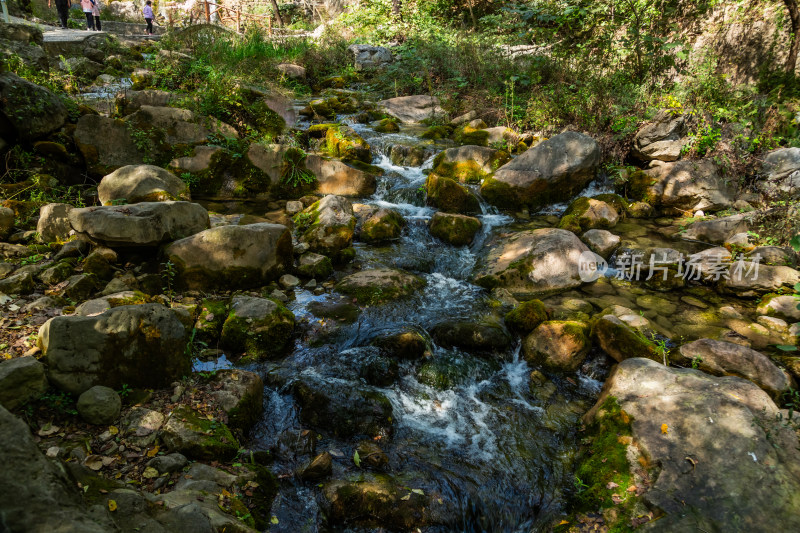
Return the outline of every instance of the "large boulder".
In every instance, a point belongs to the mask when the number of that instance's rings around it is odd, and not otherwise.
[[[800,529],[800,455],[797,436],[792,429],[779,423],[779,410],[767,394],[751,382],[734,377],[713,377],[697,370],[669,368],[652,361],[637,358],[623,361],[612,372],[596,405],[584,418],[597,442],[608,442],[613,448],[592,450],[597,458],[594,463],[612,475],[606,480],[596,471],[591,480],[584,479],[593,493],[612,500],[615,493],[621,498],[641,498],[645,506],[661,517],[649,529],[655,531],[787,531]],[[633,475],[625,471],[626,464],[635,473],[658,464],[658,473],[645,471],[644,482],[635,482],[634,496],[624,492],[634,481]],[[620,436],[620,423],[628,425],[629,436]],[[621,516],[620,522],[627,525],[635,516]],[[620,509],[639,509],[634,505]]]
[[[247,296],[235,296],[232,300],[231,309],[223,325],[220,340],[221,345],[238,353],[245,352],[249,358],[258,359],[280,355],[291,344],[295,321],[294,315],[282,305],[274,300]]]
[[[682,149],[686,142],[685,136],[688,132],[684,115],[676,114],[669,110],[661,110],[650,123],[644,125],[636,134],[634,138],[632,152],[633,156],[642,161],[660,160],[666,162],[672,162],[680,159]]]
[[[119,417],[121,409],[121,399],[119,394],[114,390],[108,387],[97,385],[83,392],[79,397],[76,406],[77,411],[86,422],[96,425],[106,425],[113,424]]]
[[[37,224],[37,232],[41,241],[45,243],[67,240],[72,229],[68,216],[73,207],[72,205],[61,203],[51,203],[45,205],[40,208],[39,217]]]
[[[475,282],[486,288],[502,287],[510,291],[516,299],[530,299],[577,287],[582,284],[579,272],[580,258],[584,252],[591,253],[586,245],[582,243],[574,233],[560,229],[539,229],[519,232],[494,244],[479,264],[474,275]]]
[[[179,406],[173,410],[160,433],[160,438],[166,447],[191,459],[210,461],[226,461],[232,459],[239,450],[239,443],[225,424],[187,406]]]
[[[460,147],[450,148],[437,155],[433,163],[434,172],[438,175],[466,183],[478,183],[486,177],[492,174],[511,159],[508,153],[504,151],[482,146],[466,145]]]
[[[153,165],[129,165],[120,168],[103,178],[98,186],[98,198],[102,205],[112,205],[116,202],[123,200],[128,204],[144,202],[153,202],[191,200],[188,189],[185,182],[167,170]]]
[[[134,131],[153,132],[158,134],[161,141],[172,147],[183,146],[189,146],[206,143],[210,134],[228,138],[238,138],[238,134],[235,128],[212,117],[206,117],[195,114],[192,110],[170,107],[142,106],[139,110],[124,119],[127,126]]]
[[[23,79],[10,72],[0,74],[0,114],[4,118],[0,123],[0,137],[9,142],[15,139],[26,142],[41,138],[59,129],[64,125],[68,115],[67,109],[61,98],[45,88]]]
[[[773,198],[788,197],[795,199],[800,198],[800,148],[792,147],[775,149],[764,156],[762,171],[763,178],[758,185],[761,190]]]
[[[47,321],[39,330],[38,343],[47,361],[49,381],[64,391],[79,394],[96,385],[102,385],[118,389],[124,384],[145,388],[166,386],[188,373],[191,368],[191,360],[186,351],[188,336],[185,328],[173,311],[159,304],[118,306],[95,316],[58,316]]]
[[[197,289],[210,288],[246,288],[262,286],[279,277],[291,267],[293,249],[290,231],[285,226],[266,223],[258,223],[240,226],[222,226],[209,229],[176,241],[166,247],[164,251],[166,257],[175,264],[179,282],[188,287]]]
[[[793,290],[796,284],[800,283],[800,271],[787,266],[780,266],[766,265],[754,262],[742,261],[737,260],[729,266],[725,277],[719,280],[721,289],[725,292],[735,294],[742,297],[755,297],[767,293],[780,292],[786,290]]]
[[[687,239],[692,239],[714,244],[723,244],[734,235],[748,231],[753,218],[752,214],[745,213],[706,220],[699,220],[691,223],[681,237]]]
[[[329,380],[319,377],[304,374],[291,385],[291,391],[300,408],[300,420],[305,424],[340,437],[350,437],[359,435],[388,437],[392,431],[393,410],[390,402],[383,394],[368,387],[347,383],[341,380]]]
[[[568,200],[580,191],[595,177],[601,158],[599,144],[589,136],[575,132],[565,132],[537,145],[498,169],[494,176],[485,180],[481,189],[482,195],[491,203],[499,207],[508,208],[527,206],[536,209],[550,204]]]
[[[182,98],[182,95],[167,91],[155,90],[142,90],[138,91],[132,90],[126,90],[115,95],[115,108],[119,116],[126,116],[132,114],[137,111],[143,106],[147,106],[164,107],[176,102]],[[112,5],[118,4],[122,2],[113,2]]]
[[[617,223],[619,219],[619,214],[614,206],[604,201],[592,198],[581,197],[571,202],[559,223],[559,227],[579,233],[588,230],[600,228],[613,228]]]
[[[391,209],[385,208],[381,208],[364,220],[361,225],[359,233],[359,237],[362,241],[372,243],[379,243],[399,238],[403,228],[406,224],[405,219],[398,213]]]
[[[758,314],[775,317],[786,320],[793,321],[800,321],[800,299],[794,295],[767,295],[761,299],[757,309]]]
[[[681,161],[664,164],[640,173],[635,171],[634,190],[642,193],[637,199],[644,199],[655,206],[675,209],[681,212],[702,210],[708,212],[718,211],[732,206],[736,196],[736,181],[734,177],[725,174],[723,169],[710,158],[697,161]]]
[[[353,213],[352,204],[344,197],[333,195],[329,195],[316,202],[294,217],[295,223],[301,231],[300,240],[308,244],[312,251],[329,256],[335,259],[341,258],[343,252],[351,246],[356,224],[356,219]]]
[[[15,222],[15,213],[12,209],[5,207],[0,206],[0,240],[6,239],[12,232]]]
[[[391,269],[376,269],[374,270],[364,270],[345,277],[335,286],[337,291],[352,297],[362,305],[370,305],[409,296],[426,285],[424,279],[404,271]]]
[[[317,192],[324,195],[336,195],[361,198],[370,196],[375,193],[377,182],[374,175],[337,160],[323,158],[317,155],[311,154],[306,158],[305,165],[307,169],[313,173],[316,178]]]
[[[0,471],[0,493],[6,496],[0,502],[0,514],[4,530],[11,532],[42,533],[77,531],[85,533],[108,533],[118,530],[109,523],[95,523],[96,514],[89,513],[74,480],[62,466],[47,459],[39,449],[27,424],[14,416],[5,408],[0,405],[0,460],[4,466]]]
[[[367,70],[373,70],[384,66],[393,60],[392,54],[390,50],[384,47],[361,44],[348,45],[348,51],[354,56],[354,68],[356,71]]]
[[[421,122],[424,120],[444,115],[444,111],[440,106],[438,98],[426,95],[414,95],[412,96],[397,97],[377,102],[380,110],[404,123],[413,124]]]
[[[47,54],[43,48],[44,41],[42,29],[26,22],[27,23],[7,23],[0,25],[0,60],[17,62],[21,61],[26,67],[45,72],[49,71],[49,63]],[[20,15],[11,11],[12,15]]]
[[[590,249],[593,252],[606,259],[621,245],[621,238],[606,230],[598,229],[591,229],[582,234],[581,239]]]
[[[153,247],[198,233],[209,227],[210,223],[207,211],[198,204],[187,202],[145,202],[132,205],[91,207],[71,210],[68,215],[72,227],[77,233],[82,234],[109,247]]]
[[[180,176],[190,175],[192,182],[192,191],[195,196],[218,199],[243,199],[254,200],[271,199],[270,188],[280,182],[284,162],[282,158],[284,152],[279,144],[267,147],[253,143],[243,158],[240,154],[219,146],[195,146],[191,154],[173,159],[169,164],[169,169]],[[273,150],[274,146],[281,150]]]
[[[20,357],[0,362],[0,404],[8,409],[15,409],[26,402],[37,399],[47,390],[48,385],[43,364],[33,357]]]
[[[767,392],[775,399],[779,399],[783,393],[787,391],[792,384],[790,378],[773,363],[769,357],[748,347],[733,343],[709,339],[700,339],[690,343],[682,345],[673,357],[676,363],[691,366],[709,374],[720,376],[737,376],[751,381]]]
[[[246,432],[258,422],[263,412],[263,396],[264,384],[260,376],[256,373],[238,369],[222,369],[217,371],[212,379],[211,395],[228,416],[228,425]]]
[[[138,145],[132,137],[129,129],[123,121],[99,115],[88,114],[83,116],[78,120],[74,135],[74,140],[85,160],[89,171],[94,175],[103,176],[123,166],[143,164],[147,158],[145,147]]]
[[[445,348],[457,347],[471,352],[502,353],[507,351],[511,344],[511,337],[501,321],[491,316],[478,320],[451,320],[436,325],[431,331],[431,335],[438,345]]]

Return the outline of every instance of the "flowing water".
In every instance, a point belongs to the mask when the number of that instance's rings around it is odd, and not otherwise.
[[[595,400],[600,384],[591,373],[572,380],[557,377],[547,386],[531,386],[529,365],[520,358],[518,341],[516,347],[496,358],[432,345],[431,356],[425,363],[402,363],[398,381],[387,388],[375,388],[389,399],[393,408],[394,436],[380,444],[389,457],[391,472],[409,487],[418,488],[443,502],[442,525],[429,531],[532,531],[547,526],[564,507],[565,491],[573,485],[570,466],[580,417]],[[376,135],[371,130],[355,125],[378,154],[373,162],[385,170],[374,196],[363,203],[395,209],[409,222],[399,240],[382,248],[357,244],[357,268],[398,267],[425,277],[427,286],[412,298],[365,309],[357,320],[311,342],[301,340],[287,359],[262,369],[270,377],[265,416],[253,435],[254,447],[274,450],[279,436],[301,428],[295,404],[287,389],[297,376],[313,376],[338,387],[365,386],[359,379],[359,367],[377,350],[369,344],[377,336],[411,328],[424,332],[449,319],[475,319],[495,312],[496,303],[489,300],[487,293],[469,282],[478,254],[488,235],[514,220],[483,206],[482,231],[471,247],[454,247],[439,242],[428,234],[427,223],[435,210],[424,205],[424,169],[430,167],[430,159],[420,167],[394,166],[387,155],[392,144],[419,140],[407,134]],[[286,477],[272,511],[279,520],[276,531],[317,531],[321,520],[317,490]],[[326,439],[317,442],[317,452],[331,449],[339,469],[356,471],[352,459],[355,442]],[[301,290],[289,307],[297,316],[320,322],[307,308],[311,302],[339,300],[337,295],[316,296]],[[289,474],[304,458],[277,457],[277,473]],[[447,376],[444,380],[430,380],[430,372],[420,371],[422,366]]]

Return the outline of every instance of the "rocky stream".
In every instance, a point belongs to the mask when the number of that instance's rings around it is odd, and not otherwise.
[[[286,126],[281,144],[244,143],[233,126],[180,107],[178,96],[148,87],[147,69],[83,93],[77,118],[51,92],[6,72],[0,78],[3,101],[29,107],[27,118],[3,109],[13,138],[44,158],[52,179],[69,183],[77,166],[98,185],[85,207],[50,202],[28,219],[11,183],[2,211],[0,281],[4,360],[0,366],[0,456],[6,466],[0,488],[20,494],[0,515],[11,531],[51,531],[57,522],[71,531],[493,531],[605,530],[640,526],[658,531],[763,531],[800,529],[800,454],[786,401],[800,375],[800,359],[784,355],[774,346],[796,344],[800,314],[792,290],[800,278],[792,248],[755,245],[747,234],[762,193],[792,185],[800,166],[797,148],[768,157],[762,191],[736,191],[714,160],[681,160],[682,118],[665,112],[641,129],[635,142],[640,167],[621,181],[603,173],[598,141],[572,130],[546,139],[487,125],[474,114],[446,118],[435,97],[420,95],[374,101],[356,85],[293,101],[259,87],[243,87],[264,129]],[[58,412],[57,394],[77,398],[76,412]],[[609,267],[591,277],[586,261]],[[185,61],[174,51],[158,60]]]

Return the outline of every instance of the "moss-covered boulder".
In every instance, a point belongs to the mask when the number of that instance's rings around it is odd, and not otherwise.
[[[768,294],[762,298],[758,306],[757,311],[760,315],[764,315],[779,318],[790,321],[800,321],[800,301],[795,295],[788,295]]]
[[[448,390],[470,382],[488,379],[499,370],[499,361],[495,358],[484,358],[467,355],[457,351],[442,354],[438,354],[424,360],[417,368],[416,379],[421,383],[440,390]]]
[[[664,531],[788,531],[800,528],[800,517],[796,512],[800,488],[798,439],[792,428],[775,422],[780,419],[779,408],[766,393],[748,381],[733,377],[715,377],[696,370],[670,368],[653,361],[637,358],[623,361],[613,370],[596,405],[583,419],[590,441],[578,461],[576,474],[587,487],[581,493],[584,511],[609,510],[606,516],[615,518],[608,526],[617,530],[627,529],[632,521],[655,509],[657,519],[649,529]]]
[[[572,372],[576,371],[583,362],[591,346],[589,335],[590,330],[589,326],[581,322],[571,321],[545,321],[535,328],[525,340],[523,346],[523,353],[526,360],[535,365],[540,365],[549,370]]]
[[[452,132],[452,128],[447,125],[438,125],[434,126],[431,126],[420,135],[421,139],[434,140],[440,140],[448,138]]]
[[[279,303],[268,299],[245,296],[235,296],[231,303],[231,309],[223,325],[220,342],[222,346],[239,353],[245,352],[248,357],[257,359],[273,357],[281,355],[290,344],[295,322],[293,314]]]
[[[468,124],[456,130],[453,136],[455,142],[461,145],[478,146],[486,146],[488,145],[490,133],[483,129],[474,127]]]
[[[351,160],[360,161],[367,164],[371,163],[372,158],[370,145],[349,126],[338,126],[328,128],[325,137],[325,151],[331,156],[340,158],[345,161]]]
[[[465,183],[478,183],[486,177],[492,174],[512,158],[507,152],[482,146],[467,145],[459,147],[447,149],[436,156],[433,163],[433,171],[438,175],[456,180]]]
[[[358,435],[388,437],[392,432],[393,411],[390,401],[381,393],[369,387],[356,385],[339,380],[329,380],[319,377],[303,375],[291,385],[291,391],[300,408],[300,420],[305,424],[338,437],[350,437]]]
[[[305,252],[298,260],[297,272],[301,275],[320,280],[324,279],[331,275],[333,271],[331,259],[323,255],[312,252]]]
[[[165,446],[171,450],[178,452],[192,459],[210,461],[226,461],[232,459],[239,450],[239,443],[225,424],[187,406],[179,406],[172,411],[168,420],[161,431],[160,437]]]
[[[443,241],[456,246],[462,246],[471,244],[482,225],[478,218],[462,215],[438,212],[431,218],[430,225],[430,231],[432,235]]]
[[[300,240],[309,244],[311,251],[331,257],[335,261],[343,259],[343,252],[351,246],[356,225],[356,221],[351,202],[340,196],[328,195],[296,215],[293,220],[300,234]]]
[[[466,214],[480,214],[480,205],[476,196],[468,189],[454,180],[431,173],[426,180],[427,204],[449,213]]]
[[[191,193],[199,197],[208,197],[218,199],[267,199],[271,197],[273,188],[280,186],[283,169],[283,157],[286,151],[278,145],[269,148],[254,144],[246,151],[246,157],[242,157],[242,153],[217,146],[198,146],[184,156],[173,158],[169,163],[168,168],[187,182]]]
[[[562,216],[558,227],[578,233],[588,230],[599,228],[606,229],[614,227],[617,223],[619,219],[619,215],[617,211],[611,204],[592,198],[581,197],[572,202]],[[574,231],[576,227],[578,231]]]
[[[382,133],[395,133],[400,131],[399,125],[397,120],[392,118],[386,118],[381,120],[380,120],[378,124],[373,128],[375,132]]]
[[[596,321],[592,329],[592,335],[599,345],[601,349],[618,362],[626,359],[638,357],[651,359],[658,362],[663,362],[665,355],[653,340],[648,339],[640,332],[632,328],[619,318],[613,315],[605,315]]]
[[[359,236],[362,241],[370,243],[376,243],[383,242],[399,238],[402,230],[406,223],[405,219],[398,213],[391,209],[385,208],[381,208],[363,221],[360,229]]]
[[[511,338],[502,321],[493,316],[488,316],[478,320],[453,320],[444,322],[437,325],[432,329],[431,334],[437,345],[447,348],[457,347],[472,352],[496,353],[501,354],[509,349],[511,345]]]
[[[400,270],[392,269],[373,269],[360,271],[345,277],[336,286],[337,291],[352,297],[361,305],[372,305],[409,296],[425,286],[425,279]]]
[[[300,111],[300,115],[308,117],[312,117],[326,119],[335,119],[336,115],[336,107],[338,107],[338,101],[334,98],[330,99],[315,99],[310,101],[307,106]]]
[[[539,300],[533,299],[522,303],[505,315],[505,324],[513,331],[525,335],[529,334],[540,324],[548,319],[548,314],[544,304]]]

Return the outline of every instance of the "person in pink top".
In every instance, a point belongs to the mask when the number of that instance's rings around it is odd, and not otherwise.
[[[153,34],[153,28],[152,24],[154,17],[151,5],[151,0],[147,0],[145,5],[143,9],[143,13],[145,20],[147,24],[147,28],[146,32],[149,36]]]
[[[81,0],[81,7],[86,17],[87,23],[87,31],[94,30],[94,20],[92,12],[95,2],[94,0]]]
[[[101,31],[101,22],[100,18],[101,10],[100,0],[94,0],[93,5],[92,14],[94,18],[94,23],[96,31]]]

